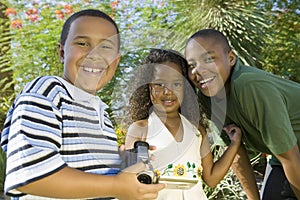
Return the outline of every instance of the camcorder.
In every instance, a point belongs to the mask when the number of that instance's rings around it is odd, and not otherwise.
[[[159,179],[159,177],[155,171],[154,170],[152,165],[151,165],[148,151],[149,149],[149,145],[147,142],[141,141],[136,141],[134,144],[134,148],[124,151],[123,159],[122,160],[121,169],[124,169],[128,167],[137,163],[141,162],[145,163],[146,167],[146,169],[138,173],[137,176],[138,181],[145,184],[154,184],[158,183]]]
[[[164,183],[166,184],[166,188],[171,189],[183,189],[183,190],[192,188],[193,186],[197,184],[198,180],[198,179],[193,178],[181,177],[161,176],[154,170],[152,164],[151,166],[149,155],[148,153],[149,149],[149,145],[147,142],[141,141],[136,141],[134,144],[134,148],[129,150],[125,150],[122,155],[122,157],[121,170],[122,170],[137,163],[141,162],[145,163],[146,167],[146,169],[138,173],[137,176],[138,181],[145,184],[149,184]]]

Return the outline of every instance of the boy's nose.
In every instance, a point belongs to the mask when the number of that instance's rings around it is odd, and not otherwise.
[[[96,48],[91,49],[89,52],[88,52],[86,57],[91,60],[95,61],[97,60],[101,60],[102,58],[100,50]]]
[[[200,74],[204,71],[206,70],[205,67],[198,65],[194,68],[193,68],[191,72],[193,73],[191,74],[197,75],[195,74]]]

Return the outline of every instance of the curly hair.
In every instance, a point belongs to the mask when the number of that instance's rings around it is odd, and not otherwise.
[[[181,67],[184,80],[184,97],[179,112],[189,120],[195,125],[197,126],[200,124],[206,127],[206,123],[205,116],[201,109],[202,106],[199,107],[198,98],[195,92],[195,88],[188,78],[188,64],[185,58],[178,52],[174,50],[155,49],[151,49],[149,54],[144,59],[136,70],[132,80],[131,80],[129,88],[129,93],[126,93],[131,95],[129,98],[129,112],[132,122],[148,118],[153,109],[153,105],[150,98],[150,92],[149,85],[152,81],[155,68],[156,64],[161,64],[167,62],[171,62]]]

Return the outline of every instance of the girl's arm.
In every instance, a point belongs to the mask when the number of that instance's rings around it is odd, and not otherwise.
[[[225,128],[224,129],[228,135],[231,141],[231,143],[225,151],[223,155],[215,162],[214,162],[212,153],[209,150],[209,153],[203,157],[202,158],[202,164],[203,170],[202,177],[205,183],[210,187],[215,187],[224,177],[228,171],[237,153],[241,143],[241,129],[234,125],[230,125]],[[207,134],[204,128],[199,128],[203,138],[201,147],[201,151],[208,151],[207,148],[210,148]]]

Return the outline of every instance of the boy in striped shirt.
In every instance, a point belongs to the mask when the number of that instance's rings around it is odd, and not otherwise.
[[[106,111],[107,105],[95,94],[110,81],[114,74],[120,59],[120,41],[118,27],[110,17],[101,11],[88,9],[80,11],[72,15],[65,23],[62,30],[59,46],[60,59],[64,66],[63,77],[47,76],[39,77],[27,84],[23,90],[18,96],[9,110],[1,137],[1,145],[7,155],[7,166],[5,186],[5,192],[15,199],[89,199],[93,198],[110,199],[155,199],[159,190],[163,188],[163,184],[148,185],[139,183],[135,173],[121,172],[119,168],[120,162],[116,136],[111,122]],[[141,170],[145,166],[141,164],[139,169],[134,172]]]

